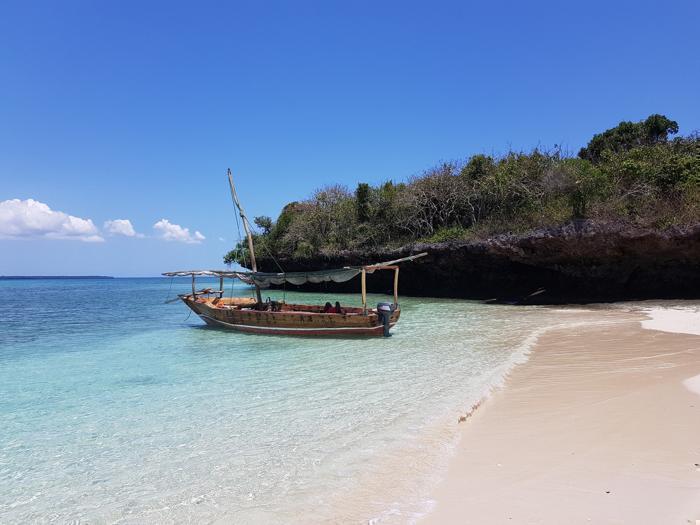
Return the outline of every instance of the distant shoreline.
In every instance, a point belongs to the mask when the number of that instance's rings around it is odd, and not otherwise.
[[[114,279],[114,276],[0,276],[0,280],[55,280],[62,279],[60,280],[73,279]]]

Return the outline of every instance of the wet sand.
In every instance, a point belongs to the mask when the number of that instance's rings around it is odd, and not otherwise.
[[[419,523],[434,524],[480,524],[503,523],[533,524],[590,523],[621,524],[695,524],[700,518],[700,376],[700,335],[659,331],[673,328],[673,315],[650,320],[644,313],[600,312],[607,324],[553,330],[540,337],[528,362],[514,369],[503,388],[494,394],[463,424],[460,442],[443,481],[434,489],[434,509]],[[700,324],[686,318],[680,331],[694,332]]]

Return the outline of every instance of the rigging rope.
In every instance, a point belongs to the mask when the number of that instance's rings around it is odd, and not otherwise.
[[[240,265],[244,267],[249,267],[246,260],[245,253],[242,247],[241,248],[242,240],[241,228],[240,226],[239,217],[237,213],[233,213],[236,221],[238,237],[235,249],[236,258],[236,262]],[[242,264],[241,264],[240,260],[242,260]]]
[[[279,269],[281,273],[286,274],[286,273],[272,253],[270,251],[267,246],[263,243],[263,247],[268,254],[272,259],[276,265]],[[286,302],[286,279],[283,283],[283,302],[287,303]]]
[[[245,268],[251,268],[251,267],[246,260],[245,252],[242,246],[242,238],[240,222],[238,213],[234,213],[235,218],[237,227],[238,238],[235,249],[235,259],[238,264]],[[234,284],[235,279],[232,279],[231,294],[233,298]]]
[[[165,302],[167,302],[169,299],[171,291],[174,278],[175,277],[171,277],[169,289],[167,294]]]
[[[279,269],[282,274],[286,273],[277,260],[264,243],[263,245],[262,245],[265,250]]]

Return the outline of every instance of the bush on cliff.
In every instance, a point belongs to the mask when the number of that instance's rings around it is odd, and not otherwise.
[[[696,134],[670,139],[678,130],[678,124],[661,115],[653,115],[638,123],[623,122],[616,127],[594,136],[577,158],[567,156],[558,148],[549,151],[538,148],[530,152],[509,152],[499,157],[475,155],[463,161],[443,163],[401,183],[388,181],[375,187],[361,182],[353,193],[343,186],[331,186],[318,190],[306,201],[287,204],[274,224],[266,217],[255,219],[261,231],[255,238],[262,255],[293,257],[333,254],[345,249],[373,249],[417,241],[437,242],[561,225],[569,221],[586,218],[655,227],[663,227],[697,222],[700,215],[700,137]],[[244,261],[247,251],[243,243],[226,255],[225,262]]]

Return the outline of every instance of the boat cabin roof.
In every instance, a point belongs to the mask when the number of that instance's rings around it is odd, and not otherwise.
[[[362,272],[371,273],[377,270],[398,270],[398,263],[415,260],[428,254],[424,252],[399,259],[383,262],[360,266],[351,266],[335,269],[301,272],[280,272],[276,273],[224,270],[183,270],[163,273],[164,276],[211,276],[229,278],[237,278],[249,284],[258,286],[262,288],[266,288],[273,284],[278,285],[285,283],[297,285],[309,282],[313,283],[330,282],[345,282],[355,277]]]

